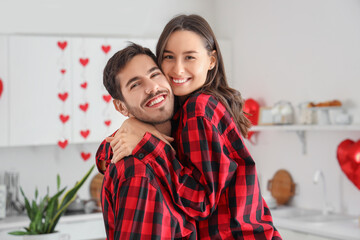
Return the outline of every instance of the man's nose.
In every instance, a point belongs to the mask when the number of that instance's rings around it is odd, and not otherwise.
[[[157,92],[159,88],[159,85],[154,81],[150,79],[149,78],[146,82],[146,86],[145,91],[146,94],[153,94]]]

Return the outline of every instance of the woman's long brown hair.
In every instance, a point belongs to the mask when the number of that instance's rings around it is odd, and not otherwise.
[[[210,26],[205,19],[198,15],[178,15],[168,22],[160,36],[156,49],[156,53],[158,61],[158,65],[161,66],[163,59],[163,55],[166,45],[171,34],[176,31],[183,30],[191,31],[197,33],[204,40],[205,46],[210,56],[215,49],[216,62],[215,67],[208,71],[207,78],[204,85],[198,91],[214,96],[219,101],[223,104],[232,116],[238,128],[243,136],[247,137],[248,130],[251,126],[251,122],[245,117],[243,110],[244,101],[239,91],[230,87],[229,86],[226,77],[223,60],[219,46],[214,34]]]

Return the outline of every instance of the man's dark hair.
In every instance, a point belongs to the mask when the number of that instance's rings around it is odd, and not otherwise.
[[[132,42],[130,45],[114,54],[108,61],[104,69],[103,76],[103,83],[106,89],[112,97],[112,98],[124,101],[120,86],[120,79],[117,78],[118,73],[120,72],[133,57],[143,54],[148,56],[152,58],[156,64],[157,61],[155,56],[150,49],[146,48]]]

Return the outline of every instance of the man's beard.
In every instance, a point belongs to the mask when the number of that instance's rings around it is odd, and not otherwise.
[[[159,108],[159,112],[163,112],[164,113],[160,117],[155,119],[148,116],[142,111],[137,108],[139,107],[133,107],[129,105],[126,101],[124,101],[125,105],[127,108],[128,112],[134,116],[137,119],[143,122],[151,124],[161,124],[171,119],[173,115],[174,110],[172,106],[171,111],[172,112],[166,112],[166,106]],[[167,93],[167,97],[171,96],[169,95],[171,94],[166,91],[159,91],[154,94],[152,94],[143,101],[142,105],[143,105],[152,98],[163,93]],[[173,107],[173,102],[172,105]]]

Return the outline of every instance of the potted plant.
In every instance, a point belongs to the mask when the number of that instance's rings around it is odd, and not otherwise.
[[[36,235],[34,239],[40,239],[40,235],[42,240],[45,235],[58,235],[58,234],[55,228],[60,218],[72,201],[73,202],[76,198],[76,194],[80,188],[84,183],[89,176],[93,169],[95,165],[93,165],[81,180],[75,183],[75,186],[66,192],[60,200],[61,195],[66,191],[66,187],[60,189],[60,177],[61,176],[57,175],[57,192],[53,196],[49,196],[49,186],[47,189],[47,194],[43,198],[39,198],[38,190],[36,187],[35,194],[35,198],[30,202],[23,192],[22,188],[20,188],[21,194],[23,195],[25,203],[25,208],[30,221],[29,227],[24,227],[25,231],[17,231],[9,232],[9,234],[14,235],[20,235],[24,236],[24,239],[30,239],[31,235]],[[60,237],[58,236],[55,238],[47,238],[50,239],[57,239]]]

